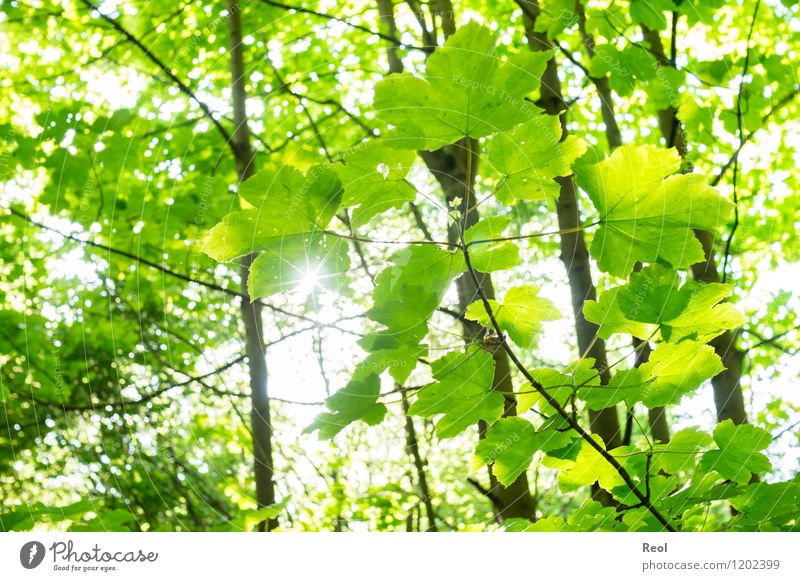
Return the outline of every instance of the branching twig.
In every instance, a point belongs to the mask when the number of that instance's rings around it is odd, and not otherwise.
[[[747,38],[745,59],[740,83],[736,101],[737,126],[739,137],[739,151],[743,148],[745,141],[745,136],[743,128],[742,101],[743,94],[750,61],[750,51],[752,35],[760,6],[762,0],[757,0],[751,21]],[[725,244],[724,257],[722,269],[722,283],[726,283],[732,241],[739,224],[739,218],[738,191],[737,182],[739,165],[737,155],[734,161],[733,190],[734,220],[729,234]]]
[[[142,264],[148,267],[185,282],[192,283],[239,298],[244,298],[244,293],[220,285],[214,282],[196,279],[184,274],[126,251],[89,240],[84,240],[73,235],[64,233],[56,229],[36,221],[25,214],[13,208],[6,208],[11,214],[40,229],[51,232],[73,242],[90,246],[117,255],[127,258],[138,264]],[[271,311],[311,323],[318,327],[331,328],[347,334],[359,336],[361,334],[341,327],[333,323],[324,323],[303,315],[292,312],[259,299],[254,301]]]
[[[106,14],[97,6],[89,0],[79,0],[85,5],[96,13],[129,41],[139,48],[149,60],[155,64],[177,87],[178,89],[197,104],[216,127],[229,147],[234,147],[232,142],[230,133],[223,127],[212,111],[209,106],[199,99],[191,88],[173,73],[169,67],[158,57],[154,54],[136,37],[131,33],[116,20]]]
[[[361,25],[352,23],[346,19],[300,6],[289,5],[271,0],[259,0],[263,3],[275,7],[311,15],[316,17],[341,23],[349,27],[371,35],[377,36],[385,40],[395,43],[404,48],[425,51],[424,47],[418,47],[411,45],[407,45],[397,38],[391,35],[385,34],[379,31],[375,31]]]
[[[571,414],[564,409],[561,405],[530,373],[511,348],[495,316],[491,305],[481,284],[476,271],[472,264],[468,247],[464,241],[464,233],[463,228],[460,232],[463,253],[468,274],[473,280],[478,295],[490,320],[492,326],[500,341],[500,345],[517,368],[529,383],[542,397],[567,423],[583,440],[593,448],[612,466],[632,492],[658,521],[669,531],[677,531],[674,527],[638,488],[629,473],[614,456],[610,453],[587,432],[583,428]]]

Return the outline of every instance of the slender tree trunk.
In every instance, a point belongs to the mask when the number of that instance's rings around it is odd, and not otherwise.
[[[575,183],[572,177],[556,178],[560,186],[560,194],[556,205],[560,231],[565,232],[560,235],[560,257],[567,271],[573,309],[578,347],[581,354],[594,358],[603,385],[607,384],[610,377],[604,340],[597,336],[598,326],[586,320],[582,311],[585,300],[596,300],[596,290],[592,279],[590,258],[583,233],[579,228],[581,224]],[[560,115],[564,139],[567,135],[566,116],[563,97],[555,59],[551,59],[547,64],[541,80],[541,98],[539,104],[549,115]],[[621,441],[620,425],[617,409],[613,407],[600,411],[590,412],[590,425],[593,432],[601,436],[609,449],[619,446]],[[539,13],[538,1],[520,0],[519,4],[523,8],[527,40],[530,48],[535,51],[550,50],[552,46],[544,34],[534,31],[535,19]]]
[[[479,216],[476,210],[466,213],[466,207],[471,206],[470,195],[478,164],[477,143],[470,139],[463,139],[457,143],[434,152],[422,152],[422,158],[441,186],[448,206],[458,198],[464,225],[452,225],[447,232],[450,243],[458,243],[460,227],[466,229],[478,222]],[[526,472],[507,487],[502,486],[490,473],[491,491],[494,496],[495,511],[499,521],[512,517],[535,518],[535,513]],[[504,417],[513,417],[517,415],[516,403],[513,391],[510,363],[503,349],[496,349],[492,354],[495,365],[492,389],[505,395]],[[478,289],[470,276],[461,276],[456,281],[459,309],[463,313],[474,302],[479,299]],[[464,340],[468,343],[481,340],[482,327],[473,321],[463,321]],[[487,273],[477,273],[482,288],[488,299],[495,297],[491,276]],[[485,426],[481,426],[481,434],[485,433]]]
[[[592,77],[591,80],[597,90],[601,107],[601,113],[605,126],[605,132],[609,146],[612,151],[623,144],[621,134],[615,115],[612,95],[608,77]],[[576,0],[575,8],[578,19],[579,30],[588,59],[592,59],[595,54],[595,41],[593,35],[587,31],[585,11],[581,0]]]
[[[436,514],[432,502],[432,498],[429,487],[425,470],[425,463],[420,453],[418,440],[412,417],[407,414],[410,406],[406,393],[401,391],[401,398],[403,410],[405,417],[405,423],[407,450],[413,459],[417,475],[417,481],[422,503],[425,509],[428,522],[427,532],[438,532],[438,528],[436,522]]]
[[[741,385],[741,379],[744,360],[744,353],[736,347],[737,333],[727,331],[710,343],[722,361],[726,370],[711,379],[718,422],[730,419],[737,424],[743,424],[748,422]],[[714,236],[708,232],[696,229],[695,233],[704,248],[705,261],[692,265],[691,271],[695,280],[706,283],[720,283],[720,277],[714,257]],[[674,107],[668,107],[658,112],[659,127],[668,147],[675,147],[685,160],[687,152],[683,129]],[[660,67],[673,66],[670,59],[666,55],[658,32],[642,26],[643,34]],[[690,171],[691,167],[687,161],[685,171]]]
[[[478,158],[474,151],[475,144],[472,140],[464,139],[458,143],[433,152],[420,152],[421,157],[442,188],[448,204],[457,198],[462,201],[462,215],[469,202],[469,196],[476,173]],[[491,490],[496,517],[501,523],[504,518],[535,518],[535,511],[526,473],[521,474],[508,488],[503,486],[490,474]],[[506,394],[505,401],[504,417],[516,416],[516,404],[513,393],[509,361],[504,351],[498,349],[493,354],[495,365],[493,389]],[[449,0],[438,0],[431,6],[435,15],[439,16],[442,27],[446,37],[454,33],[455,29],[453,10]],[[463,313],[471,303],[478,299],[477,289],[470,277],[463,276],[456,280],[460,309]],[[384,0],[379,0],[379,9],[383,26],[387,30],[395,30],[393,10]],[[402,63],[396,55],[397,46],[391,46],[389,52],[390,73],[402,72]],[[465,340],[469,341],[480,335],[480,326],[471,322],[465,323],[464,332]],[[479,274],[484,292],[490,297],[495,297],[489,274]],[[464,225],[466,229],[478,220],[477,210],[467,214]],[[457,231],[451,228],[448,235],[451,240],[457,241]]]
[[[259,507],[265,507],[275,503],[274,473],[272,447],[272,428],[270,420],[270,401],[268,393],[268,375],[263,335],[261,305],[251,302],[247,285],[250,267],[254,259],[254,254],[240,258],[240,274],[242,282],[242,314],[246,335],[245,339],[250,381],[251,405],[251,427],[253,438],[254,472],[256,487],[256,500]],[[246,111],[245,71],[244,66],[240,8],[237,0],[227,0],[229,27],[234,123],[233,141],[237,174],[240,181],[248,179],[255,171]],[[273,530],[277,524],[274,519],[259,524],[259,530]]]
[[[623,144],[620,128],[616,119],[613,97],[608,77],[604,76],[591,79],[597,91],[600,100],[601,112],[605,127],[605,133],[609,147],[612,152]],[[653,437],[658,441],[669,442],[669,428],[666,416],[666,410],[662,407],[648,408],[648,417]],[[591,59],[595,54],[595,43],[593,35],[587,32],[585,11],[581,0],[576,0],[576,9],[579,28],[587,56]],[[647,362],[652,351],[649,345],[634,337],[631,343],[635,350],[635,368]],[[629,445],[633,419],[633,409],[628,411],[624,442]],[[637,271],[642,267],[641,263],[636,263]]]

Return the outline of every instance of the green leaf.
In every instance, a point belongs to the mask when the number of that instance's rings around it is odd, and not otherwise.
[[[427,346],[407,344],[400,338],[395,335],[375,333],[366,336],[359,341],[360,345],[371,354],[355,368],[354,379],[370,374],[380,374],[388,368],[390,376],[398,383],[403,384],[417,365],[418,359],[427,355],[428,351]]]
[[[737,328],[747,321],[733,304],[721,302],[731,294],[732,286],[718,283],[704,284],[693,283],[688,285],[691,292],[688,304],[680,315],[666,322],[662,329],[662,334],[665,340],[675,342],[690,339],[705,343],[722,334],[725,330]]]
[[[33,503],[9,512],[0,514],[0,531],[4,532],[15,531],[25,531],[33,529],[35,525],[47,522],[58,522],[66,520],[75,520],[87,513],[95,510],[96,506],[92,501],[84,499],[63,507],[55,507],[47,506],[40,502]]]
[[[276,519],[285,510],[290,497],[286,496],[278,503],[257,509],[250,509],[239,511],[234,518],[224,524],[211,529],[216,532],[249,532],[255,530],[256,525],[267,520]]]
[[[663,30],[667,27],[667,22],[663,11],[669,8],[669,2],[649,0],[632,0],[630,6],[631,16],[634,21],[645,25],[649,28],[658,31]]]
[[[586,152],[586,143],[574,136],[569,136],[561,142],[562,133],[560,118],[556,116],[540,115],[532,120],[509,131],[496,135],[488,145],[488,160],[501,177],[496,190],[496,196],[502,203],[510,203],[515,200],[556,200],[560,193],[560,185],[554,181],[554,177],[565,176],[572,174],[571,163]]]
[[[366,314],[370,319],[386,326],[388,330],[398,334],[407,336],[409,342],[418,343],[427,331],[427,321],[440,304],[452,280],[463,271],[463,259],[462,255],[439,249],[433,245],[419,245],[403,249],[394,254],[390,259],[393,264],[382,271],[376,278],[376,285],[373,293],[374,305]]]
[[[85,523],[74,523],[67,530],[71,532],[130,532],[131,530],[127,523],[136,522],[136,516],[127,511],[122,509],[115,509],[110,511],[99,514]]]
[[[705,343],[721,334],[726,330],[738,327],[744,322],[744,317],[730,303],[721,303],[732,291],[732,286],[718,283],[706,284],[688,281],[681,286],[678,272],[656,264],[643,268],[640,272],[632,274],[628,284],[610,289],[602,293],[598,301],[587,301],[584,306],[584,314],[588,320],[600,325],[599,336],[606,339],[613,333],[628,333],[642,339],[649,338],[654,332],[654,325],[659,325],[662,337],[667,341],[676,343],[688,339]]]
[[[770,433],[765,430],[749,424],[735,425],[732,420],[728,419],[718,424],[714,431],[713,437],[719,449],[706,452],[701,459],[701,467],[705,470],[714,470],[723,477],[731,480],[740,484],[748,484],[752,474],[767,473],[771,468],[771,464],[768,458],[760,452],[768,447],[772,440]]]
[[[240,197],[255,208],[231,212],[206,234],[201,250],[218,261],[226,261],[253,252],[274,249],[275,241],[289,235],[311,233],[325,228],[333,217],[340,204],[342,192],[339,178],[331,169],[324,166],[315,166],[304,176],[291,166],[283,166],[277,170],[263,170],[241,184],[239,189]]]
[[[574,531],[581,531],[585,532],[600,531],[619,530],[619,526],[617,522],[618,513],[614,507],[605,507],[595,500],[586,501],[572,513],[568,518],[569,530]]]
[[[562,407],[568,402],[572,395],[580,389],[591,389],[600,385],[601,380],[598,371],[594,368],[595,360],[588,357],[579,361],[572,367],[562,372],[555,369],[547,368],[534,369],[531,374],[534,378]],[[518,395],[518,414],[526,411],[539,402],[540,411],[550,414],[556,412],[532,386],[528,386],[523,392]]]
[[[416,159],[416,152],[391,148],[384,141],[369,141],[356,146],[346,153],[340,163],[334,165],[333,168],[339,176],[344,189],[342,205],[346,207],[355,207],[351,219],[354,229],[366,224],[371,218],[392,208],[401,208],[405,203],[415,200],[416,190],[406,179]]]
[[[683,396],[693,391],[705,381],[715,376],[725,369],[720,359],[710,346],[691,341],[685,341],[678,344],[660,343],[651,354],[649,361],[641,365],[640,369],[647,384],[642,393],[641,401],[648,407],[653,407],[677,404]]]
[[[490,355],[478,347],[473,346],[465,353],[450,353],[431,364],[433,376],[437,381],[419,391],[416,400],[409,409],[410,414],[425,417],[443,415],[436,425],[437,434],[440,439],[454,437],[481,419],[491,424],[501,417],[504,406],[503,395],[492,390],[494,370],[494,361]]]
[[[698,175],[673,175],[680,167],[680,157],[674,149],[665,149],[649,145],[636,146],[626,145],[615,150],[610,157],[595,164],[576,168],[580,185],[587,191],[592,202],[599,212],[600,227],[593,237],[591,251],[601,270],[621,278],[627,277],[637,262],[649,263],[664,261],[675,267],[687,267],[704,259],[703,249],[693,232],[693,228],[714,232],[720,224],[724,224],[732,205],[706,184],[706,177]]]
[[[484,438],[479,442],[476,451],[476,455],[483,464],[492,465],[492,472],[503,486],[508,486],[516,480],[530,465],[534,454],[539,449],[535,427],[527,420],[517,417],[511,417],[498,420],[486,433]]]
[[[503,530],[507,532],[561,532],[566,530],[570,530],[566,522],[563,517],[555,516],[548,516],[538,519],[534,522],[521,518],[513,518],[504,520],[503,525]]]
[[[599,382],[595,385],[578,390],[578,397],[585,401],[588,409],[593,410],[599,410],[612,407],[621,401],[636,402],[641,395],[646,382],[640,369],[634,368],[619,371],[610,378],[608,385],[601,385]]]
[[[380,393],[380,384],[379,373],[359,374],[350,381],[347,386],[335,393],[326,400],[326,405],[332,413],[326,412],[319,414],[312,424],[305,429],[305,434],[318,430],[320,439],[326,440],[334,437],[346,427],[352,423],[360,420],[371,426],[376,425],[382,421],[386,412],[385,405],[377,401]]]
[[[630,282],[621,288],[617,296],[620,308],[627,318],[636,321],[657,324],[674,319],[685,309],[689,302],[691,291],[687,285],[680,286],[681,281],[677,271],[655,264],[644,268],[639,272],[631,273]]]
[[[657,445],[653,456],[654,468],[673,475],[683,471],[688,471],[696,465],[699,451],[711,443],[711,435],[696,428],[686,428],[674,434],[667,444]]]
[[[248,280],[248,287],[252,299],[267,297],[283,291],[292,289],[302,283],[307,283],[314,286],[321,285],[336,289],[343,287],[350,265],[348,250],[348,241],[342,238],[313,233],[288,236],[271,240],[262,247],[262,251],[252,264]]]
[[[563,419],[557,417],[547,421],[540,427],[536,428],[527,420],[518,417],[502,418],[491,426],[477,446],[476,455],[477,465],[486,465],[493,464],[492,472],[504,486],[509,486],[528,468],[536,451],[548,452],[563,448],[571,443],[577,436]]]
[[[470,257],[473,268],[479,272],[492,272],[514,268],[521,263],[518,246],[510,241],[490,242],[501,237],[511,223],[511,219],[505,216],[499,216],[481,219],[465,231],[464,242],[469,245]]]
[[[374,106],[382,119],[395,126],[387,135],[395,146],[410,149],[435,150],[465,137],[479,138],[511,128],[521,122],[531,120],[540,110],[525,99],[539,87],[540,77],[552,53],[523,51],[504,60],[498,53],[495,45],[498,34],[474,22],[470,22],[462,27],[428,58],[425,75],[422,79],[411,74],[393,74],[376,84]]]
[[[604,339],[609,339],[612,334],[619,333],[629,334],[640,339],[646,339],[653,334],[653,326],[628,319],[622,310],[618,298],[619,292],[622,287],[615,287],[604,291],[596,301],[589,300],[585,301],[583,309],[585,318],[589,321],[599,325],[598,336]]]
[[[560,319],[562,315],[550,300],[538,297],[538,287],[530,285],[509,288],[501,304],[494,300],[489,300],[490,307],[498,324],[511,338],[519,347],[528,348],[533,347],[539,334],[542,330],[542,322]],[[492,328],[492,323],[482,301],[477,301],[470,305],[465,314],[466,318],[477,321],[487,328]]]
[[[747,486],[744,494],[731,500],[731,505],[740,512],[739,521],[746,525],[745,530],[752,530],[754,526],[759,530],[763,530],[766,523],[780,527],[788,524],[788,528],[778,530],[797,531],[797,516],[800,512],[800,481],[796,476],[793,481],[772,483],[760,482]]]
[[[568,488],[590,486],[596,482],[604,489],[609,491],[618,486],[625,485],[624,481],[614,467],[593,447],[583,440],[577,459],[569,467],[559,472],[558,477],[559,482]],[[590,436],[604,448],[604,443],[600,437],[594,434]],[[614,452],[619,453],[621,448]]]
[[[577,23],[578,17],[575,11],[576,6],[574,0],[539,0],[540,12],[535,20],[535,32],[545,32],[548,39],[554,39],[557,35]]]

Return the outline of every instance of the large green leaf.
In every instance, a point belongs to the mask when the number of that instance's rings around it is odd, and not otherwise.
[[[597,333],[602,339],[609,339],[612,334],[619,333],[629,334],[641,339],[646,339],[652,336],[656,328],[652,325],[628,319],[621,307],[618,298],[621,287],[613,287],[601,293],[597,301],[589,300],[584,302],[583,310],[585,318],[599,326]]]
[[[510,417],[498,420],[487,432],[476,448],[476,455],[483,464],[492,465],[492,471],[502,485],[508,486],[512,483],[527,469],[531,462],[534,454],[539,448],[537,444],[537,434],[533,425],[527,420],[517,417]]]
[[[642,394],[641,401],[649,407],[677,404],[683,396],[693,391],[704,382],[724,370],[721,360],[710,346],[691,341],[684,341],[678,344],[660,343],[650,355],[649,360],[640,367],[645,384]]]
[[[609,491],[617,486],[624,485],[624,481],[614,467],[593,447],[583,440],[577,458],[558,474],[559,483],[568,488],[572,488],[592,485],[596,482],[604,489]],[[614,449],[614,455],[623,455],[626,450],[622,448]],[[592,435],[595,441],[604,447],[602,440],[598,435]]]
[[[480,138],[530,120],[540,112],[527,98],[539,87],[540,78],[551,52],[521,52],[505,59],[495,48],[498,34],[472,21],[462,27],[428,58],[425,75],[421,78],[408,73],[391,75],[376,85],[374,104],[381,118],[395,127],[386,135],[395,146],[404,148],[434,150],[465,137]]]
[[[681,341],[686,338],[702,342],[707,342],[723,333],[725,330],[737,328],[747,321],[745,317],[731,304],[723,301],[732,293],[732,287],[726,284],[714,283],[708,284],[692,283],[687,285],[691,293],[688,304],[679,316],[666,322],[662,327],[662,334],[665,340],[673,342]]]
[[[276,293],[295,288],[298,284],[322,285],[332,288],[342,288],[350,265],[348,250],[348,240],[332,236],[313,233],[287,236],[270,240],[261,247],[261,252],[252,264],[248,281],[249,292],[252,299],[267,297]]]
[[[601,385],[599,381],[595,384],[578,390],[578,397],[584,400],[588,409],[593,410],[599,410],[612,407],[618,403],[624,401],[631,403],[636,401],[640,398],[646,383],[641,370],[637,368],[618,371],[611,377],[607,385]]]
[[[800,478],[796,477],[791,481],[770,483],[760,482],[749,485],[742,496],[731,500],[731,505],[739,511],[740,515],[737,521],[745,526],[742,530],[761,530],[768,531],[782,530],[788,532],[796,532],[798,528],[797,516],[800,512]]]
[[[406,178],[416,159],[416,152],[389,148],[384,141],[371,141],[359,145],[346,152],[341,161],[332,167],[340,177],[344,190],[342,205],[346,207],[355,207],[351,218],[353,227],[358,227],[364,224],[374,216],[393,208],[400,208],[406,203],[415,199],[416,190]]]
[[[446,291],[452,281],[463,269],[463,257],[459,254],[440,249],[433,245],[419,245],[403,249],[394,254],[390,259],[393,264],[382,271],[376,278],[376,285],[373,293],[374,305],[366,314],[370,319],[386,326],[389,331],[401,335],[407,335],[409,342],[417,342],[427,333],[427,322],[431,315],[440,305]]]
[[[408,341],[405,335],[385,332],[369,333],[358,342],[361,347],[371,354],[356,368],[356,375],[369,372],[380,373],[387,369],[391,377],[399,384],[403,384],[417,365],[419,358],[427,356],[428,350],[427,346],[417,344],[412,341]]]
[[[342,191],[338,176],[329,167],[319,166],[312,167],[305,176],[291,166],[282,166],[277,170],[266,169],[256,174],[240,185],[239,192],[241,198],[254,207],[230,213],[208,232],[202,244],[202,250],[217,261],[226,261],[253,252],[274,249],[275,240],[291,235],[311,233],[325,228],[333,217],[340,204]]]
[[[505,295],[502,303],[492,300],[488,301],[495,319],[502,330],[506,332],[517,345],[524,348],[529,348],[533,346],[542,330],[542,321],[558,320],[562,315],[550,300],[538,296],[539,289],[531,284],[510,288]],[[487,328],[492,328],[492,324],[483,302],[477,301],[470,305],[465,314],[466,318],[477,321]]]
[[[427,355],[427,347],[405,343],[401,338],[393,334],[373,333],[362,338],[359,342],[370,354],[358,364],[348,384],[326,400],[326,406],[332,411],[319,414],[312,424],[306,428],[306,432],[319,431],[320,439],[330,439],[350,424],[360,420],[372,426],[382,422],[387,409],[384,404],[378,402],[380,391],[380,377],[387,369],[392,378],[399,384],[404,383],[416,365],[419,358]]]
[[[518,247],[514,242],[507,240],[501,240],[505,231],[511,224],[511,219],[506,216],[496,216],[482,219],[465,231],[464,240],[468,247],[473,268],[479,272],[491,272],[513,268],[519,265],[521,261]]]
[[[729,418],[719,424],[714,431],[713,437],[719,449],[706,452],[701,459],[701,466],[706,470],[714,470],[723,477],[745,485],[750,479],[752,475],[767,472],[772,468],[769,459],[760,451],[767,448],[772,441],[770,433],[760,428],[748,424],[735,425]]]
[[[588,320],[601,326],[598,335],[606,339],[615,333],[627,333],[643,339],[649,338],[655,332],[655,325],[659,326],[663,338],[670,342],[678,342],[687,338],[706,343],[728,329],[737,327],[744,323],[744,318],[732,304],[722,302],[732,291],[732,286],[718,283],[705,284],[689,281],[682,284],[678,272],[657,264],[646,267],[637,273],[633,273],[628,284],[610,289],[602,293],[598,301],[587,301],[584,306],[584,314]]]
[[[637,262],[652,263],[661,260],[675,267],[687,267],[704,259],[703,249],[693,232],[695,228],[713,232],[724,223],[731,208],[730,204],[708,185],[706,177],[694,174],[674,175],[680,165],[680,157],[674,149],[665,149],[649,145],[636,146],[626,145],[615,150],[609,158],[594,164],[581,166],[576,171],[580,184],[588,193],[599,214],[599,228],[592,239],[591,250],[601,270],[622,278],[627,277]]]
[[[578,397],[585,401],[588,409],[597,410],[608,408],[624,401],[630,406],[639,401],[650,407],[677,404],[683,396],[693,391],[705,381],[716,375],[724,369],[719,358],[711,347],[691,341],[686,341],[679,344],[661,343],[650,355],[649,360],[638,368],[618,370],[611,378],[608,385],[595,384],[578,389]]]
[[[667,444],[657,445],[653,458],[655,468],[671,474],[689,470],[696,465],[699,451],[711,443],[711,435],[696,428],[686,428],[674,434]]]
[[[569,136],[561,142],[562,132],[559,116],[539,115],[532,120],[509,131],[496,135],[488,145],[488,161],[501,178],[496,189],[497,198],[506,204],[518,199],[529,200],[556,200],[560,192],[560,185],[554,181],[554,177],[565,176],[572,174],[571,163],[586,151],[586,143],[574,136]]]
[[[377,401],[380,393],[380,372],[367,373],[357,373],[347,386],[334,394],[326,400],[326,406],[332,411],[319,414],[312,424],[306,428],[304,432],[312,432],[318,430],[320,439],[330,439],[334,437],[347,426],[356,421],[362,421],[370,425],[376,425],[382,421],[386,412],[385,405]]]
[[[563,408],[572,396],[580,390],[590,390],[600,386],[600,375],[594,367],[596,361],[592,358],[584,358],[564,371],[550,368],[540,368],[532,370],[531,374],[536,380]],[[532,386],[527,386],[518,394],[518,411],[522,414],[538,402],[541,411],[551,414],[556,412]]]
[[[410,408],[409,413],[424,417],[442,415],[436,425],[437,434],[440,439],[454,437],[481,420],[492,423],[499,419],[503,411],[504,405],[504,395],[492,390],[494,370],[494,361],[491,355],[480,348],[473,346],[465,353],[453,352],[433,362],[431,366],[435,383],[420,390],[415,401]]]
[[[617,296],[621,310],[625,313],[626,317],[635,321],[657,324],[674,319],[685,309],[689,302],[691,291],[687,285],[680,287],[681,281],[678,271],[670,269],[658,264],[654,264],[644,268],[640,271],[631,274],[629,283],[622,287]]]

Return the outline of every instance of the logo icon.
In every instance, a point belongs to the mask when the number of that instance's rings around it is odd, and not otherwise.
[[[30,541],[23,545],[20,551],[20,561],[23,567],[27,569],[33,569],[39,566],[45,557],[45,548],[43,544],[37,541]]]

